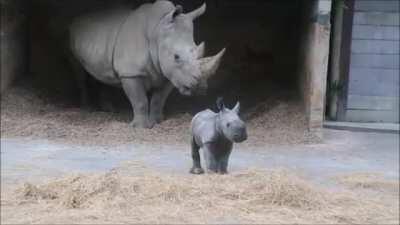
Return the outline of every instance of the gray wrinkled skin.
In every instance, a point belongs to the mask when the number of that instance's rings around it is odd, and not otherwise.
[[[213,57],[203,58],[204,44],[196,45],[193,39],[193,21],[206,11],[205,4],[194,11],[184,14],[180,6],[175,6],[170,1],[159,0],[151,4],[144,4],[135,10],[125,9],[118,9],[95,13],[78,18],[70,25],[70,48],[77,64],[81,65],[83,69],[98,80],[109,85],[121,86],[131,103],[134,113],[133,126],[150,128],[163,120],[163,109],[166,99],[175,86],[181,94],[190,95],[202,92],[207,88],[206,81],[209,76],[214,73],[225,50]],[[82,93],[81,102],[85,105],[85,85],[80,85]]]
[[[216,173],[223,174],[227,173],[228,160],[234,143],[239,143],[245,141],[247,138],[247,134],[245,124],[239,117],[240,104],[238,102],[234,108],[230,110],[221,103],[219,106],[219,112],[216,113],[208,109],[200,112],[193,117],[191,127],[192,136],[191,145],[193,164],[193,168],[189,171],[194,174],[198,174],[205,173],[201,166],[199,150],[202,149],[207,171],[209,173]]]

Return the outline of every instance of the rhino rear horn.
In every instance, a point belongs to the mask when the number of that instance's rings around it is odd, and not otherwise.
[[[239,114],[240,110],[240,102],[237,102],[233,109],[231,110],[233,111],[237,114]]]
[[[202,15],[206,10],[206,3],[203,3],[201,7],[200,5],[200,7],[196,9],[191,12],[187,13],[187,16],[191,18],[193,19],[191,20],[195,20],[198,17]]]
[[[219,52],[219,53],[214,56],[202,58],[200,60],[200,66],[202,74],[202,77],[207,78],[211,77],[215,73],[218,68],[222,58],[225,52],[225,48]]]
[[[196,47],[196,53],[197,59],[203,58],[204,57],[205,49],[205,44],[206,43],[202,42]]]

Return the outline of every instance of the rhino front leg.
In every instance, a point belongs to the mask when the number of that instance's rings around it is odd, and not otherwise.
[[[194,137],[192,137],[191,142],[191,153],[193,162],[193,166],[190,171],[190,173],[195,174],[200,174],[204,173],[204,171],[201,167],[200,157],[199,150],[200,148],[196,143],[194,139]]]
[[[132,106],[134,114],[134,118],[131,124],[134,127],[150,128],[152,127],[149,121],[148,112],[149,114],[149,105],[144,84],[143,78],[137,77],[133,78],[122,78],[121,81],[123,89],[127,96]]]
[[[164,118],[163,113],[163,109],[166,101],[169,95],[173,89],[173,85],[170,83],[168,83],[160,89],[156,90],[153,94],[151,98],[150,109],[150,123],[154,124],[156,123],[160,123]]]
[[[215,146],[212,145],[214,144],[205,144],[202,149],[203,151],[205,161],[207,170],[207,173],[213,174],[218,172],[218,163],[213,150]]]

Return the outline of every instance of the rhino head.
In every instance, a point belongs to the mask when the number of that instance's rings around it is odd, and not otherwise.
[[[217,126],[225,137],[229,140],[233,142],[239,143],[245,141],[247,138],[247,133],[246,126],[239,116],[240,107],[240,103],[238,101],[234,107],[234,108],[230,109],[226,108],[223,102],[222,98],[217,98],[217,106],[219,111],[218,113]]]
[[[210,57],[204,57],[204,52],[205,44],[203,43],[196,45],[193,36],[193,21],[205,12],[206,8],[205,2],[202,6],[195,10],[186,14],[182,12],[182,7],[178,5],[174,9],[164,16],[156,27],[157,41],[157,49],[155,53],[158,60],[158,68],[163,75],[178,89],[181,94],[186,95],[201,94],[205,92],[207,88],[207,81],[209,77],[215,74],[225,50],[224,49],[214,56]]]

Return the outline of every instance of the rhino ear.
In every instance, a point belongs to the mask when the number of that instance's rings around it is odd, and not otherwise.
[[[181,5],[177,5],[175,9],[172,18],[173,16],[173,20],[174,19],[179,15],[183,13],[183,9]]]
[[[223,111],[225,108],[223,101],[223,98],[222,97],[218,97],[216,102],[218,110],[221,111]]]
[[[231,110],[233,111],[237,114],[239,114],[240,110],[240,102],[237,102],[233,109]]]
[[[177,16],[178,16],[183,13],[183,11],[182,6],[178,5],[177,5],[174,10],[173,10],[166,15],[165,17],[165,21],[169,23],[173,23]]]

